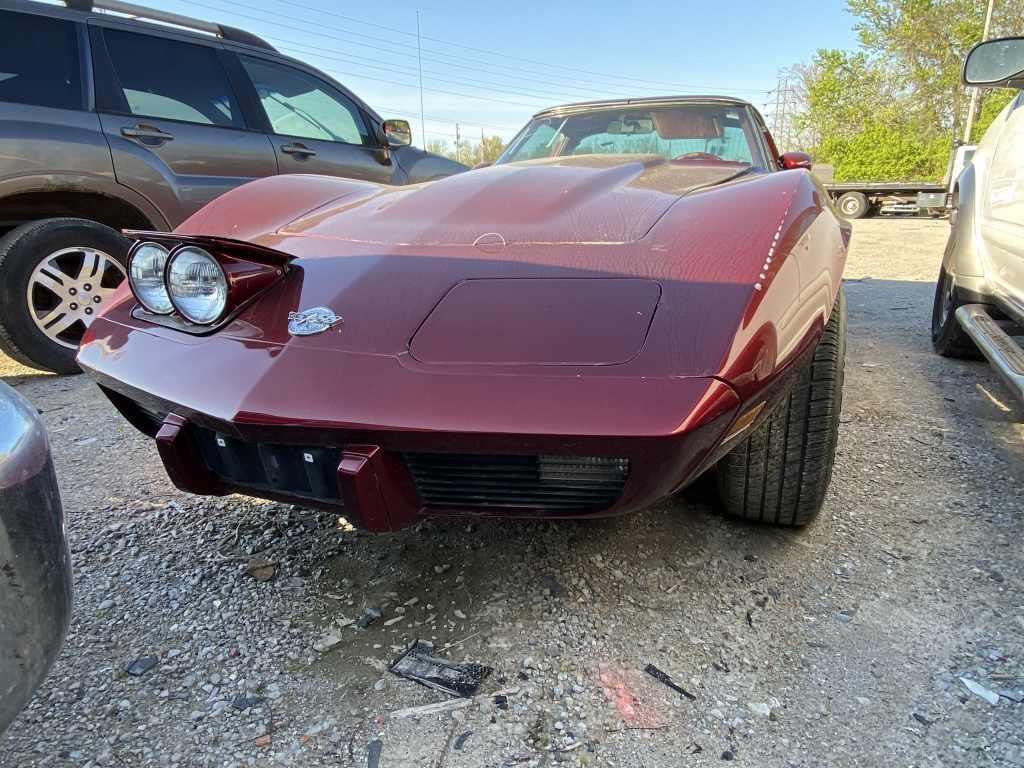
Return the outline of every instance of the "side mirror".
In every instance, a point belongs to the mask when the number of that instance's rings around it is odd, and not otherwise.
[[[971,86],[987,86],[1024,87],[1024,37],[1010,37],[1001,39],[985,41],[975,46],[968,54],[965,60],[962,76],[963,84]]]
[[[813,166],[812,158],[807,153],[801,152],[788,152],[781,155],[782,168],[787,170],[801,168],[811,170]]]
[[[386,120],[383,124],[383,132],[388,145],[394,147],[411,145],[412,141],[412,133],[410,123],[406,120]]]

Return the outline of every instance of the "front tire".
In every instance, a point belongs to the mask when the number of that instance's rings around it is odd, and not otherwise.
[[[848,219],[860,219],[867,215],[870,208],[870,204],[867,197],[861,192],[852,191],[844,194],[837,200],[837,205],[842,215]]]
[[[0,351],[29,367],[64,374],[79,373],[75,358],[81,337],[123,279],[129,241],[113,229],[89,220],[72,218],[37,220],[17,227],[0,239]]]
[[[959,298],[954,278],[943,265],[938,276],[932,314],[931,333],[933,347],[938,354],[945,357],[965,359],[980,359],[981,355],[976,346],[957,321],[955,315],[956,309],[965,303]]]
[[[804,526],[819,514],[831,477],[838,435],[846,348],[846,309],[844,293],[840,288],[830,319],[810,361],[787,396],[760,426],[720,461],[717,468],[717,483],[720,500],[726,512],[737,518],[786,526]]]

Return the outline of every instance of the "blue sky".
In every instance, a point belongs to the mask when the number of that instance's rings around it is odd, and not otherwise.
[[[809,58],[818,47],[853,48],[858,42],[843,0],[794,0],[777,4],[744,0],[729,2],[648,3],[627,2],[463,3],[392,0],[384,3],[354,4],[311,0],[139,0],[146,5],[243,28],[264,37],[283,52],[330,73],[387,117],[405,117],[413,123],[415,142],[421,144],[416,32],[417,9],[421,26],[427,139],[454,141],[457,122],[462,134],[478,140],[481,131],[510,138],[535,110],[555,104],[593,98],[688,93],[718,93],[746,98],[770,113],[779,70]]]

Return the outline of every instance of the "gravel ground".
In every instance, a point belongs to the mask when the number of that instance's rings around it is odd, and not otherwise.
[[[842,431],[834,479],[819,522],[798,532],[739,524],[716,515],[706,483],[633,517],[588,523],[429,521],[394,536],[359,534],[329,515],[238,497],[207,499],[181,494],[168,483],[152,445],[123,422],[87,379],[39,376],[0,357],[0,374],[40,407],[52,437],[75,567],[75,616],[65,650],[34,700],[0,743],[0,766],[373,766],[380,747],[379,766],[705,766],[730,761],[747,766],[1024,766],[1024,635],[1022,568],[1023,413],[984,364],[941,360],[927,340],[931,297],[948,225],[924,220],[857,221],[847,276],[850,326]],[[476,660],[495,667],[480,696],[456,712],[400,719],[391,712],[448,698],[387,673],[385,665],[416,637],[432,641],[454,660]],[[694,697],[685,698],[642,671],[649,662],[668,673]],[[961,677],[1003,694],[992,703],[966,689]],[[369,607],[383,614],[365,629],[349,623]],[[142,658],[153,667],[139,676],[126,674],[127,665]],[[333,631],[337,644],[321,653],[313,645]]]

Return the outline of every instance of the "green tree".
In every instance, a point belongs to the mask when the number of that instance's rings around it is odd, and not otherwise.
[[[820,161],[834,164],[836,179],[872,178],[889,180],[938,179],[943,176],[953,139],[962,135],[970,94],[960,83],[960,71],[967,51],[983,37],[985,3],[978,0],[847,0],[862,48],[854,53],[820,50],[809,64],[795,67],[803,110],[795,121],[803,142]],[[996,0],[991,36],[1024,33],[1024,0]],[[979,137],[1006,102],[1007,94],[992,90],[984,95],[973,138]]]

